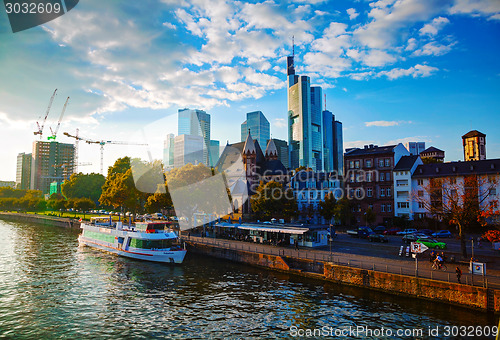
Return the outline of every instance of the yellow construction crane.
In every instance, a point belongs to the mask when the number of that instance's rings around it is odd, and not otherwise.
[[[99,144],[100,146],[100,172],[104,175],[103,163],[103,159],[104,145],[108,144],[123,145],[130,145],[147,146],[148,144],[137,143],[133,143],[121,141],[105,141],[103,140],[99,141],[93,140],[78,136],[79,135],[72,135],[67,132],[64,132],[64,135],[71,138],[75,138],[77,142],[78,141],[81,140],[87,143],[88,144]]]
[[[42,116],[40,116],[37,122],[36,122],[38,130],[34,132],[34,135],[39,135],[41,140],[42,137],[44,126],[51,108],[53,101],[56,95],[57,90],[56,88],[51,97],[48,106],[46,110],[45,116],[41,124],[41,127],[39,121],[41,120]]]

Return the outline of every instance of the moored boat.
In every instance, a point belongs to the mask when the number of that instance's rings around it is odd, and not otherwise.
[[[118,255],[141,260],[177,264],[182,263],[186,254],[186,250],[181,247],[178,236],[170,227],[170,223],[161,221],[147,222],[137,222],[133,225],[124,225],[120,222],[112,222],[110,218],[106,217],[92,217],[90,223],[81,223],[82,232],[79,237],[79,243],[85,245],[114,253]]]

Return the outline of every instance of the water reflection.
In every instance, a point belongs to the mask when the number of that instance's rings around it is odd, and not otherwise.
[[[430,326],[451,324],[456,325],[494,324],[494,320],[484,314],[442,304],[425,302],[321,281],[316,281],[190,254],[183,265],[174,267],[122,258],[90,248],[78,246],[77,232],[57,228],[0,222],[0,334],[23,338],[72,337],[146,338],[157,337],[180,338],[288,338],[291,325],[306,328],[361,326],[394,328],[403,327],[417,327],[426,329]]]

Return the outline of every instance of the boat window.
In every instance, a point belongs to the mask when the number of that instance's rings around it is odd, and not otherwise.
[[[130,247],[144,249],[164,249],[172,247],[172,240],[148,240],[136,239],[132,238],[130,243]]]

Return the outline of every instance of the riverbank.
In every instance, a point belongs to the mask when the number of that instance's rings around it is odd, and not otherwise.
[[[436,301],[478,310],[500,313],[500,290],[488,286],[487,282],[483,282],[485,287],[450,282],[450,275],[445,276],[446,273],[435,272],[435,278],[428,278],[417,275],[408,275],[400,266],[400,274],[389,272],[388,265],[374,264],[369,268],[357,268],[350,265],[340,264],[333,259],[328,259],[316,257],[316,253],[311,252],[310,257],[303,258],[304,253],[308,250],[302,250],[302,258],[284,249],[277,249],[270,253],[263,253],[262,247],[246,244],[239,244],[235,241],[223,241],[223,243],[217,243],[192,237],[186,241],[188,251],[203,255],[242,263],[311,278],[334,282],[343,285],[355,286],[397,295],[414,297],[420,299]],[[476,277],[477,282],[481,282],[481,277]]]
[[[78,220],[67,218],[63,218],[44,215],[32,214],[20,213],[0,212],[0,219],[10,221],[30,223],[34,223],[60,227],[72,229],[80,229],[80,223]]]

